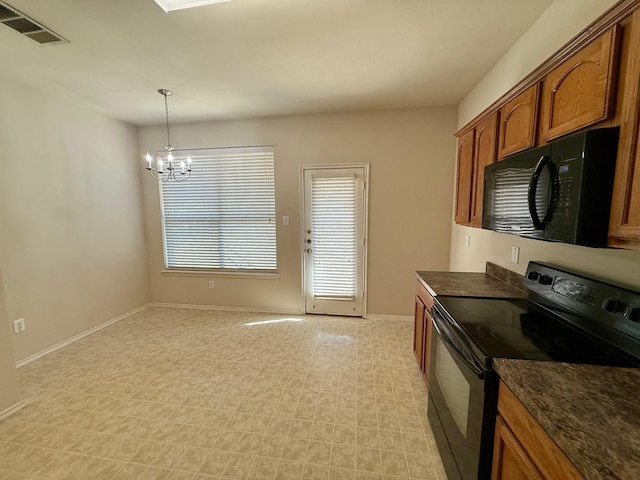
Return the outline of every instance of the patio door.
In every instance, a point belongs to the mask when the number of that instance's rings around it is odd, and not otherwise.
[[[303,241],[304,269],[304,300],[306,313],[362,316],[366,315],[366,262],[367,188],[368,165],[350,165],[340,166],[333,165],[318,167],[303,167],[304,203]]]

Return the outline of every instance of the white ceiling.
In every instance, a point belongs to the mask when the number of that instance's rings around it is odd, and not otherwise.
[[[170,88],[175,94],[168,99],[172,122],[317,112],[348,111],[405,107],[456,105],[550,4],[553,0],[240,0],[166,13],[152,0],[6,0],[9,4],[71,41],[68,45],[40,45],[5,26],[0,26],[0,75],[53,91],[67,90],[83,97],[107,114],[139,126],[164,122],[163,97],[155,91],[159,88]]]

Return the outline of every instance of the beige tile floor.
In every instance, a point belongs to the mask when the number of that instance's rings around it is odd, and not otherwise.
[[[317,316],[289,317],[285,315],[152,307],[18,370],[27,407],[0,423],[0,480],[55,479],[153,479],[177,480],[214,479],[394,480],[413,479],[446,480],[426,418],[426,389],[411,350],[413,326],[408,320],[386,321]]]

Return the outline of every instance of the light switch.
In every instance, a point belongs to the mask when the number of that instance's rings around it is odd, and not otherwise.
[[[283,216],[282,222],[284,226],[289,225],[290,221],[290,220],[289,216]]]
[[[468,248],[470,245],[470,235],[465,235],[464,242],[464,246]]]

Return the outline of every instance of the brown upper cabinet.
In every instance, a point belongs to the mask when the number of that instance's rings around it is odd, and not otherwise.
[[[616,4],[545,61],[536,69],[457,132],[458,142],[458,165],[455,223],[481,227],[484,175],[484,166],[513,154],[545,143],[567,134],[586,128],[620,126],[620,134],[610,218],[608,246],[640,249],[640,0],[619,0]]]
[[[473,170],[472,181],[471,204],[471,214],[470,225],[480,227],[482,223],[483,191],[484,187],[484,167],[495,162],[496,158],[496,144],[497,134],[498,114],[496,112],[475,127],[475,137]]]
[[[543,80],[541,110],[541,139],[547,141],[607,119],[612,114],[615,89],[615,79],[619,33],[618,24],[609,29],[572,55],[551,71]]]
[[[458,154],[457,177],[456,211],[455,218],[456,223],[465,224],[469,224],[470,220],[472,181],[473,172],[475,131],[473,129],[458,139]]]
[[[631,248],[640,248],[640,148],[639,144],[640,138],[640,10],[634,10],[629,27],[628,42],[625,46],[625,67],[620,71],[624,73],[621,84],[625,86],[622,94],[622,111],[620,127],[620,137],[614,189],[612,203],[608,245],[613,246]]]
[[[498,160],[507,156],[534,146],[536,141],[537,122],[538,118],[539,82],[538,82],[501,107],[499,112],[500,124],[499,123]]]

